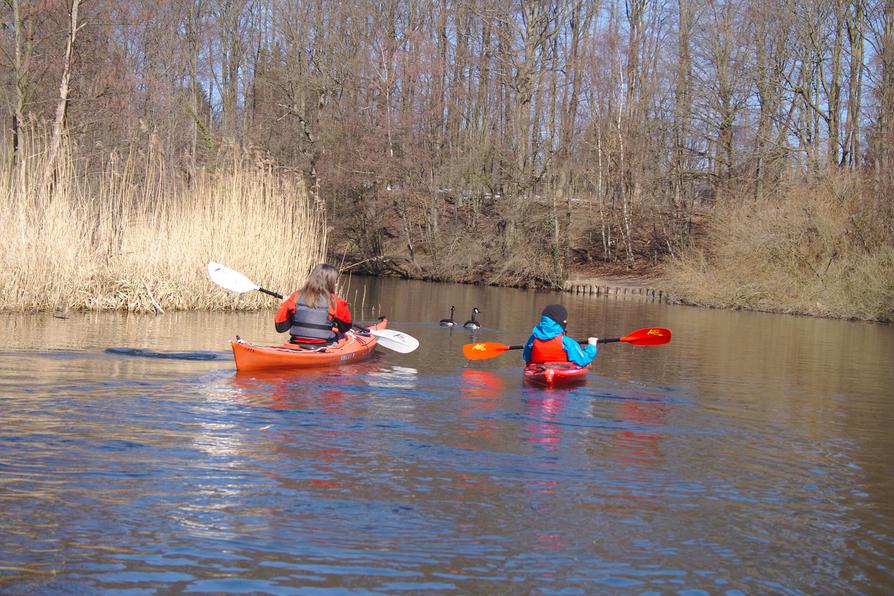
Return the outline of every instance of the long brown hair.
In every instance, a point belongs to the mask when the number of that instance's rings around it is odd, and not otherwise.
[[[327,264],[318,264],[311,272],[301,290],[301,296],[305,304],[311,308],[315,308],[319,299],[323,297],[329,298],[329,296],[335,293],[339,272],[335,267]]]

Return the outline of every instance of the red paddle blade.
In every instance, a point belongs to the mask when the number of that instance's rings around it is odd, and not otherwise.
[[[670,330],[665,328],[645,328],[633,332],[624,337],[620,338],[620,341],[642,346],[666,344],[671,341],[672,334]]]
[[[495,342],[481,342],[479,343],[464,344],[463,349],[463,355],[469,360],[480,360],[492,358],[497,356],[511,347]]]

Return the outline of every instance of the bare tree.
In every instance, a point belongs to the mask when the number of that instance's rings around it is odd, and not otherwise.
[[[685,190],[688,166],[689,140],[692,114],[693,70],[691,46],[692,42],[692,32],[696,15],[696,4],[694,0],[677,0],[678,25],[677,38],[677,65],[674,89],[673,138],[671,164],[671,182],[670,205],[673,215],[670,223],[673,228],[674,243],[668,247],[670,252],[686,244],[689,229],[687,224],[690,216],[690,208]]]
[[[776,0],[759,0],[752,5],[753,36],[755,50],[752,71],[754,93],[758,104],[757,125],[754,133],[753,166],[753,197],[756,203],[763,195],[766,182],[778,179],[784,158],[787,153],[785,140],[789,131],[785,111],[785,80],[791,58],[788,50],[791,27],[787,15]]]
[[[62,144],[69,101],[69,94],[73,61],[73,53],[76,36],[81,26],[78,20],[78,14],[81,0],[71,0],[68,10],[69,18],[69,25],[63,61],[63,71],[59,87],[59,95],[52,132],[47,163],[47,177],[49,178],[55,166],[55,161]]]
[[[894,0],[885,0],[878,3],[878,13],[875,19],[874,44],[879,64],[878,80],[875,91],[878,108],[872,139],[871,157],[875,170],[877,192],[890,194],[890,189],[894,187],[894,113]]]
[[[847,119],[844,137],[844,148],[841,163],[855,169],[860,163],[860,142],[861,134],[860,129],[864,67],[865,17],[865,0],[851,0],[847,9],[847,30],[849,43],[850,65],[848,77],[848,102]]]
[[[875,166],[879,190],[890,182],[894,156],[894,0],[440,0],[363,0],[347,3],[324,0],[196,0],[150,4],[133,0],[7,1],[0,3],[0,20],[8,24],[0,38],[0,82],[12,122],[10,165],[20,156],[22,124],[31,120],[51,125],[53,162],[66,135],[74,137],[93,167],[115,167],[122,151],[156,163],[152,185],[230,165],[225,158],[250,152],[286,175],[301,175],[318,201],[343,215],[331,219],[339,252],[382,265],[389,254],[421,275],[429,269],[449,278],[461,269],[473,279],[558,284],[580,258],[634,267],[680,251],[690,242],[694,212],[710,208],[712,200],[750,197],[759,209],[783,182],[821,177],[846,167],[861,177],[866,163]]]
[[[30,14],[30,8],[27,3],[20,0],[12,0],[14,36],[14,46],[15,105],[13,111],[12,136],[12,150],[9,156],[10,162],[9,173],[13,171],[13,166],[18,158],[20,147],[20,130],[25,121],[25,107],[28,100],[30,67],[34,38],[35,19]]]

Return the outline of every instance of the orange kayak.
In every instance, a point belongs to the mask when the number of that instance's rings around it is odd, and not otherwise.
[[[237,370],[244,371],[278,368],[284,369],[288,368],[295,369],[332,366],[361,361],[370,357],[378,342],[373,335],[357,330],[350,330],[341,341],[320,350],[309,350],[290,343],[274,346],[257,346],[239,338],[231,343]],[[381,330],[386,328],[388,320],[383,320],[368,328],[372,330]]]
[[[548,363],[529,364],[524,368],[524,376],[525,380],[536,384],[549,386],[566,385],[585,381],[589,367],[582,367],[576,364],[569,362],[552,362]]]

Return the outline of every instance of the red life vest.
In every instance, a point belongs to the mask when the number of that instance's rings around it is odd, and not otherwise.
[[[564,348],[563,343],[564,334],[561,334],[549,340],[534,339],[529,362],[534,363],[557,362],[569,362],[568,356]]]

